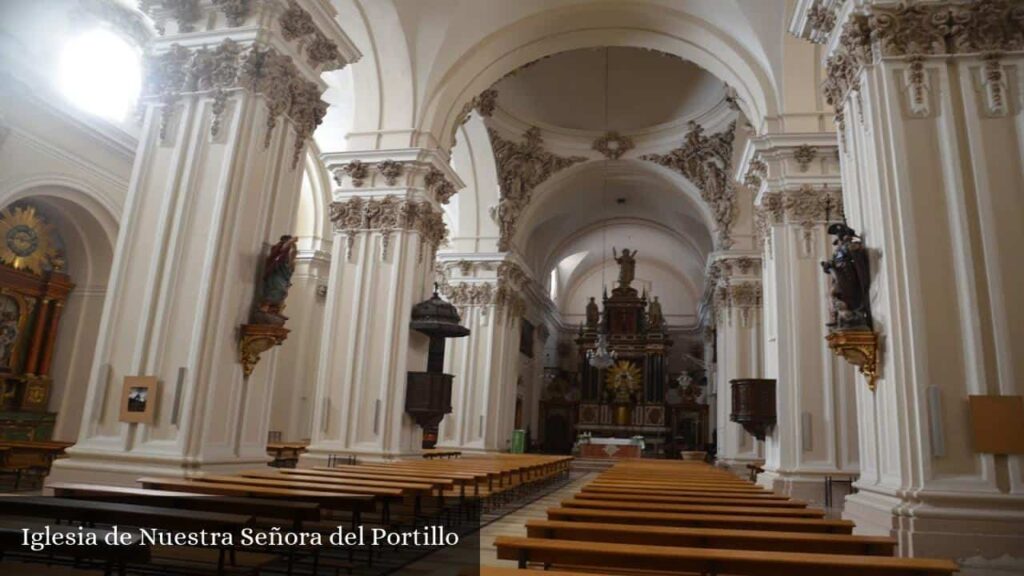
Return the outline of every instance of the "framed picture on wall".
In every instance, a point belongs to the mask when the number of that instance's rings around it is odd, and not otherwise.
[[[533,345],[534,325],[525,318],[522,317],[521,325],[520,352],[530,358],[534,357]]]
[[[152,424],[155,417],[155,410],[157,399],[157,391],[158,379],[154,376],[126,376],[124,380],[121,404],[120,417],[121,422]]]

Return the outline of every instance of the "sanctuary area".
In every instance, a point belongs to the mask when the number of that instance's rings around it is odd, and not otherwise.
[[[1024,266],[1024,0],[2,0],[0,4],[0,574],[45,576],[527,574],[942,575],[1024,576],[1024,305]]]

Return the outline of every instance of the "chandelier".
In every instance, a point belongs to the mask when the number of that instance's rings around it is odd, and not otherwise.
[[[601,328],[595,348],[587,351],[587,357],[589,365],[600,370],[607,369],[614,365],[617,355],[615,351],[609,352],[608,337],[605,322],[600,322]],[[608,73],[609,69],[608,62],[608,49],[606,46],[604,62],[605,91],[604,106],[604,122],[607,131],[608,125]],[[605,271],[607,260],[607,221],[602,227],[602,286],[605,291]],[[602,167],[602,208],[606,202],[608,178],[608,159],[607,156]]]
[[[608,347],[608,335],[602,331],[598,337],[596,349],[587,350],[587,357],[589,365],[600,370],[606,369],[610,367],[614,364],[617,357],[617,352],[613,351],[609,352]]]

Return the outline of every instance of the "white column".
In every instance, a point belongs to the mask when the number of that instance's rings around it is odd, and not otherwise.
[[[49,481],[84,480],[131,484],[142,474],[191,475],[200,471],[232,470],[264,462],[275,352],[267,352],[250,377],[244,378],[238,351],[238,325],[248,322],[256,293],[259,270],[268,245],[292,230],[305,144],[326,111],[319,74],[359,57],[333,19],[334,10],[323,0],[278,1],[246,4],[155,2],[152,13],[162,33],[148,48],[141,134],[104,308],[78,443],[54,467]],[[149,425],[119,421],[124,376],[157,376],[154,419]],[[296,19],[306,25],[292,34],[285,32]]]
[[[1018,301],[1024,289],[1020,250],[1024,243],[1024,116],[1022,112],[1024,49],[1021,26],[1024,1],[920,2],[909,7],[859,1],[855,10],[843,12],[828,44],[826,95],[837,108],[845,208],[849,224],[861,234],[872,255],[871,305],[875,331],[880,335],[880,365],[874,393],[858,375],[857,393],[861,454],[860,492],[847,498],[844,516],[856,521],[861,531],[891,533],[899,538],[901,555],[953,557],[965,567],[964,573],[1014,573],[1024,570],[1024,457],[978,453],[973,446],[968,399],[970,395],[1022,395],[1024,389],[1024,308]],[[828,36],[812,22],[802,23],[805,36]]]
[[[715,380],[717,387],[716,407],[717,455],[719,463],[739,474],[747,474],[746,464],[763,462],[763,443],[745,431],[742,426],[731,421],[731,380],[739,378],[760,378],[762,373],[761,274],[760,258],[755,255],[736,255],[722,253],[713,257],[709,272],[714,289],[716,348]]]
[[[274,376],[274,387],[269,429],[280,432],[283,441],[301,441],[311,438],[316,379],[331,254],[316,250],[300,251],[293,277],[286,314],[292,329],[288,339],[278,352]]]
[[[453,412],[442,421],[439,446],[467,451],[503,451],[507,449],[514,425],[516,386],[520,371],[519,351],[520,323],[525,307],[517,280],[520,276],[509,272],[515,265],[503,260],[503,256],[480,254],[474,260],[442,258],[442,265],[446,270],[445,296],[459,309],[463,322],[472,331],[468,337],[454,341],[447,352],[446,371],[454,375]]]
[[[410,329],[412,306],[430,297],[434,276],[434,253],[447,234],[439,204],[454,194],[456,178],[445,157],[436,151],[408,149],[392,151],[354,152],[324,155],[338,182],[331,216],[335,229],[314,404],[312,442],[301,460],[301,465],[320,465],[332,454],[347,454],[372,459],[391,459],[420,453],[423,431],[404,410],[408,372],[425,370],[429,340],[426,335]]]
[[[758,222],[763,245],[764,324],[765,376],[776,380],[777,425],[766,434],[764,473],[757,478],[759,483],[781,493],[823,506],[825,502],[825,475],[856,474],[858,467],[854,368],[831,353],[825,340],[829,318],[829,280],[819,264],[831,257],[832,248],[826,224],[843,220],[835,133],[816,135],[772,135],[756,138],[749,150],[754,154],[748,180],[762,188],[758,197]]]

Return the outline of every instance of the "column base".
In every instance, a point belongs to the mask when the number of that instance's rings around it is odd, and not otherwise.
[[[819,507],[824,508],[826,504],[826,494],[825,477],[831,473],[826,471],[802,472],[789,472],[767,471],[758,475],[757,484],[771,490],[776,493],[807,502],[810,507]],[[842,494],[846,494],[846,490],[840,490],[838,497],[834,488],[832,496],[831,508],[842,508]],[[846,474],[846,472],[835,470],[834,474]]]
[[[139,487],[138,478],[148,476],[183,478],[192,478],[207,474],[230,474],[267,466],[272,459],[268,456],[217,462],[186,461],[179,458],[122,454],[108,454],[86,453],[71,455],[53,462],[50,472],[46,479],[45,485],[60,482],[91,483],[120,486]]]
[[[732,458],[724,459],[725,458],[716,460],[715,465],[718,467],[725,468],[736,475],[745,479],[749,477],[750,472],[746,465],[751,464],[763,465],[763,460],[754,458]]]
[[[322,447],[310,446],[304,453],[300,454],[297,466],[299,468],[310,468],[320,466],[327,466],[331,456],[339,457],[354,456],[361,462],[384,462],[405,459],[418,459],[422,458],[423,451],[386,452],[377,450],[366,450]]]
[[[985,495],[966,496],[949,492],[918,494],[913,500],[886,493],[859,487],[859,492],[846,497],[843,518],[856,522],[855,534],[891,535],[899,541],[898,555],[908,557],[937,557],[954,559],[961,567],[961,574],[968,576],[1003,576],[1024,574],[1024,497],[1017,496]]]

